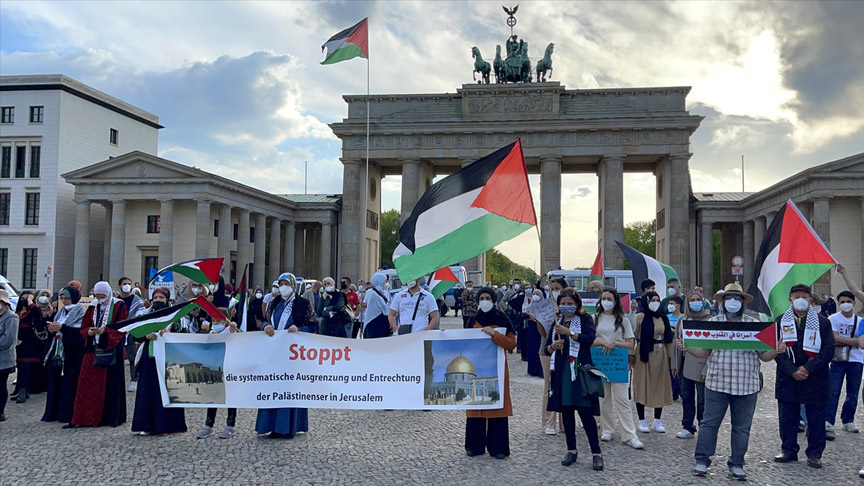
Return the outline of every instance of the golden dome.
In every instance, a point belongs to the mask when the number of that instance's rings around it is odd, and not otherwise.
[[[477,376],[476,375],[476,371],[474,366],[470,360],[463,356],[458,356],[451,361],[448,365],[446,369],[445,374],[456,373],[465,373]]]

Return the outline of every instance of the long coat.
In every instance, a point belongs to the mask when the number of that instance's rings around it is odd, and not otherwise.
[[[823,316],[819,315],[819,331],[822,343],[818,355],[809,358],[803,349],[803,329],[797,329],[798,335],[797,342],[784,353],[778,355],[775,359],[777,365],[776,369],[775,398],[781,401],[818,405],[826,405],[830,394],[829,379],[829,364],[832,360],[835,347],[835,340],[830,321]],[[808,379],[801,381],[795,380],[792,376],[799,366],[804,366],[809,374]],[[777,319],[778,339],[780,338],[780,325],[782,316]]]
[[[469,418],[501,418],[513,416],[510,393],[509,380],[509,368],[507,363],[506,352],[505,354],[505,371],[504,382],[503,407],[499,409],[479,410],[466,410],[466,416]],[[508,332],[505,336],[497,331],[491,336],[493,343],[507,351],[512,351],[516,346],[516,335],[512,332]],[[479,328],[483,327],[479,322],[475,322],[473,328]]]
[[[12,309],[8,309],[4,314],[0,315],[0,370],[12,368],[16,367],[16,348],[18,340],[19,320],[18,316]]]
[[[673,403],[672,396],[670,369],[670,360],[674,352],[674,343],[665,343],[651,351],[647,362],[643,362],[639,359],[642,342],[637,342],[635,353],[636,359],[633,370],[632,381],[633,400],[648,407],[655,408],[664,407]],[[662,320],[654,318],[654,335],[662,335],[664,331],[664,325]],[[646,324],[643,320],[645,315],[640,313],[636,317],[637,323],[635,333],[637,337],[641,335],[641,327]]]
[[[579,364],[589,364],[594,365],[590,349],[596,337],[596,330],[592,318],[586,314],[577,315],[581,320],[581,332],[577,338],[580,347],[577,358]],[[550,354],[547,349],[553,342],[555,332],[548,332],[546,342],[542,349],[545,355],[550,356],[554,359],[555,370],[566,370],[569,366],[570,336],[558,336],[565,341],[563,349]],[[563,412],[562,397],[563,386],[561,380],[568,374],[563,372],[552,372],[550,376],[550,389],[552,393],[548,400],[547,410],[551,412]],[[600,416],[599,398],[589,398],[593,415]]]

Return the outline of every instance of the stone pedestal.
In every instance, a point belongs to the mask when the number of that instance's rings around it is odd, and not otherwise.
[[[541,200],[540,231],[541,263],[541,275],[545,275],[548,271],[560,268],[560,254],[561,250],[560,231],[561,209],[561,158],[547,157],[540,160],[541,172],[540,194]]]
[[[604,267],[609,269],[620,270],[624,269],[624,256],[615,241],[624,241],[623,190],[623,170],[625,155],[611,155],[604,157],[599,166],[599,245],[603,250]]]

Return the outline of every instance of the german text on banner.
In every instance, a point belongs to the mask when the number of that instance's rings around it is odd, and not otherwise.
[[[364,409],[495,409],[503,407],[504,385],[504,352],[480,329],[458,329],[454,330],[421,332],[381,339],[354,340],[306,333],[277,331],[272,338],[261,332],[205,335],[185,334],[165,334],[155,341],[155,355],[163,403],[165,407],[302,408]]]

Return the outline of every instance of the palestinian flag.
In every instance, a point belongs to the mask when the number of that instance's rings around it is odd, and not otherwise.
[[[244,266],[244,271],[238,286],[238,292],[234,293],[238,303],[238,312],[236,316],[239,330],[243,332],[247,332],[248,310],[249,301],[247,277],[248,264]]]
[[[666,298],[666,283],[671,278],[680,278],[674,268],[664,264],[649,256],[644,254],[621,242],[616,241],[616,243],[622,251],[627,259],[632,271],[634,285],[638,293],[641,290],[640,285],[642,281],[649,278],[655,282],[656,286],[656,291],[662,300]]]
[[[749,308],[775,318],[783,314],[789,307],[788,297],[790,288],[794,285],[800,283],[811,285],[837,263],[820,238],[794,203],[790,199],[777,213],[765,235],[754,263],[754,279],[748,291],[754,298]]]
[[[602,252],[602,248],[598,248],[598,253],[596,257],[593,265],[591,269],[588,281],[589,282],[597,280],[604,281],[603,257]]]
[[[697,321],[681,319],[679,322],[683,323],[683,343],[685,348],[702,349],[722,349],[768,351],[776,349],[777,336],[775,322],[743,322]]]
[[[452,270],[448,267],[444,267],[434,272],[430,279],[429,285],[430,291],[436,300],[442,296],[459,282],[459,280]]]
[[[178,273],[197,283],[203,283],[218,282],[221,269],[222,268],[223,258],[211,258],[213,259],[193,260],[173,264],[163,268],[154,274],[150,279],[150,285],[160,275],[166,272],[171,272]]]
[[[521,142],[517,141],[465,167],[432,185],[423,195],[400,228],[398,245],[393,254],[394,265],[402,282],[410,281],[456,262],[466,260],[481,254],[535,226],[537,221],[530,190]]]
[[[197,308],[201,308],[211,316],[220,319],[225,319],[225,316],[220,313],[212,303],[202,296],[190,301],[173,306],[154,312],[149,313],[108,326],[119,331],[128,333],[136,338],[142,338],[152,332],[158,332],[185,316]]]
[[[580,296],[582,301],[582,309],[588,314],[592,315],[598,312],[599,304],[601,299],[602,293],[600,292],[580,292]],[[629,307],[624,311],[629,313]]]
[[[327,52],[325,60],[320,64],[331,64],[351,59],[355,57],[359,57],[368,58],[368,18],[364,18],[363,20],[353,26],[341,31],[330,38],[322,45],[322,53],[326,48]]]

